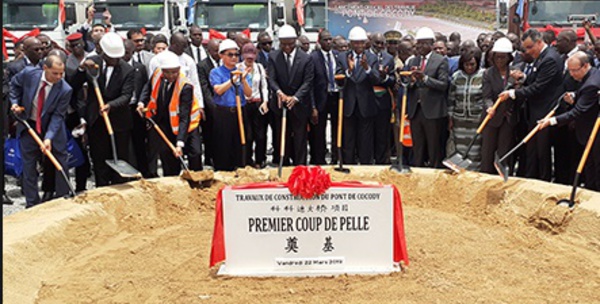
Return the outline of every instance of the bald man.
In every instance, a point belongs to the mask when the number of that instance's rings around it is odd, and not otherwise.
[[[9,63],[7,67],[8,74],[7,74],[9,81],[18,73],[28,66],[38,66],[45,53],[44,48],[40,40],[34,37],[28,37],[23,40],[23,54],[24,54],[22,58]]]

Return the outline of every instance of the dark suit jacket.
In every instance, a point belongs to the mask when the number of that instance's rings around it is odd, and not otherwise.
[[[13,77],[24,69],[29,66],[34,66],[29,63],[28,65],[28,63],[24,57],[18,60],[14,61],[8,63],[7,68],[6,66],[8,73],[8,80],[10,81]],[[42,66],[39,63],[38,66]]]
[[[198,64],[198,75],[203,97],[204,99],[205,107],[213,105],[212,100],[214,95],[214,91],[213,87],[210,83],[209,79],[210,71],[215,67],[210,59],[211,58],[206,58],[199,63]]]
[[[271,53],[269,57],[268,73],[269,79],[269,85],[274,92],[280,91],[289,96],[295,96],[300,102],[294,106],[291,111],[297,118],[304,119],[310,115],[311,105],[311,92],[314,75],[314,66],[310,56],[297,47],[290,75],[288,74],[287,65],[283,52],[279,50]],[[278,108],[277,102],[277,98],[273,98],[270,102],[270,109],[277,113],[281,113],[281,109]]]
[[[448,111],[447,97],[448,81],[448,62],[446,58],[432,51],[429,59],[426,63],[424,74],[428,76],[427,81],[419,81],[409,86],[408,91],[408,100],[407,111],[409,119],[413,119],[416,113],[417,107],[417,101],[421,99],[421,108],[426,119],[437,119],[447,117]],[[423,57],[419,55],[409,60],[404,70],[411,70],[413,67],[420,68]]]
[[[483,78],[483,93],[484,103],[486,108],[491,108],[497,99],[499,94],[507,89],[504,83],[504,81],[498,69],[494,66],[493,66],[484,71]],[[497,109],[496,113],[488,123],[491,127],[500,127],[505,119],[510,125],[516,125],[518,121],[518,113],[517,115],[518,104],[516,100],[508,99],[500,104]],[[514,78],[509,77],[508,86],[512,86],[515,82]],[[504,115],[508,111],[511,115]]]
[[[133,92],[133,96],[130,104],[137,104],[137,102],[145,85],[148,81],[148,77],[147,70],[145,65],[137,62],[133,62],[133,70],[134,68],[133,75],[134,73],[133,81],[134,87]]]
[[[106,104],[110,104],[111,108],[109,113],[109,117],[112,125],[115,132],[129,131],[133,127],[130,107],[129,106],[134,88],[134,68],[123,60],[120,60],[117,66],[115,66],[109,81],[108,85],[105,84],[104,63],[100,56],[94,56],[87,58],[92,60],[99,66],[100,74],[98,81],[103,99]],[[80,116],[85,119],[89,127],[92,127],[100,117],[99,106],[98,100],[96,94],[92,85],[88,85],[87,101],[81,101],[78,105],[77,110]],[[92,84],[92,78],[83,71],[78,71],[69,81],[73,87],[75,93],[81,90],[83,83],[87,81],[90,84]]]
[[[66,144],[65,119],[68,106],[72,93],[72,89],[64,79],[62,79],[53,85],[43,105],[41,116],[43,137],[52,141],[52,144],[55,149],[66,149]],[[11,104],[18,104],[26,109],[22,117],[30,118],[32,114],[32,104],[38,101],[34,99],[41,80],[43,70],[39,68],[28,67],[11,79],[10,94],[10,100]],[[26,130],[25,126],[19,124],[17,128],[17,135]],[[30,127],[35,128],[35,126]]]
[[[191,45],[188,45],[186,49],[183,51],[186,53],[193,59],[195,59],[195,57],[193,53],[192,54],[192,49]],[[207,56],[209,56],[208,52],[205,50],[203,46],[200,46],[200,48],[204,49],[204,53],[203,51],[201,51],[201,55],[204,54]],[[201,62],[197,62],[198,65]],[[205,57],[204,59],[206,59]]]
[[[600,108],[598,92],[600,91],[600,70],[592,68],[590,70],[583,79],[581,87],[576,91],[575,106],[569,111],[555,117],[559,126],[567,124],[571,121],[575,120],[575,129],[577,138],[580,144],[585,145],[590,135],[595,122],[600,112]]]
[[[517,99],[526,100],[526,107],[528,111],[528,123],[535,124],[538,120],[542,118],[555,106],[559,96],[562,94],[563,66],[563,61],[555,49],[551,47],[547,47],[540,55],[538,59],[534,62],[533,72],[527,78],[525,82],[525,86],[515,90],[515,95]]]
[[[366,51],[362,54],[367,57],[367,62],[371,70],[369,74],[357,63],[351,76],[345,74],[349,67],[348,62],[348,54],[353,51],[348,51],[339,54],[337,64],[337,70],[336,74],[344,74],[346,77],[345,84],[343,88],[344,108],[344,116],[349,117],[353,114],[356,108],[358,108],[359,114],[363,117],[367,118],[374,117],[377,113],[377,107],[375,103],[375,94],[372,87],[379,82],[379,73],[377,61],[377,57],[371,53]]]
[[[265,69],[266,70],[268,70],[269,61],[265,54],[264,54],[262,50],[257,47],[258,51],[258,56],[257,54],[256,62],[261,63]],[[273,50],[271,53],[274,52]]]
[[[384,50],[378,60],[378,66],[382,69],[388,68],[387,76],[388,76],[386,80],[384,76],[380,75],[380,80],[376,85],[383,87],[386,91],[382,96],[378,97],[376,95],[376,104],[380,110],[384,110],[391,109],[391,96],[389,93],[393,87],[396,81],[395,72],[395,65],[393,56]]]
[[[313,61],[314,65],[313,93],[312,95],[314,104],[313,105],[320,113],[324,112],[326,105],[328,96],[328,80],[327,67],[325,58],[323,54],[320,50],[314,50],[310,55]],[[338,52],[334,50],[331,50],[333,59],[337,62]]]

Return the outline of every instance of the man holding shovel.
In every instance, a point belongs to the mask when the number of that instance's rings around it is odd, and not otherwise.
[[[188,156],[189,164],[189,169],[197,171],[202,170],[200,134],[198,127],[201,118],[199,102],[193,93],[194,87],[181,71],[181,65],[177,55],[169,51],[162,56],[159,68],[155,70],[150,80],[142,91],[136,110],[142,115],[153,119],[164,133],[169,141],[175,146],[175,151],[171,151],[158,132],[150,131],[148,135],[149,145],[149,159],[160,157],[164,176],[177,176],[181,169],[179,159],[184,153]],[[143,112],[147,106],[147,112]]]
[[[38,68],[27,68],[12,79],[10,89],[10,99],[12,112],[25,120],[34,128],[36,133],[43,139],[43,147],[40,147],[33,137],[28,133],[25,125],[19,124],[17,128],[17,134],[20,138],[19,142],[23,160],[23,189],[26,199],[26,209],[41,203],[38,188],[38,180],[37,163],[41,160],[42,152],[47,151],[52,152],[62,167],[67,168],[67,141],[65,127],[65,119],[68,106],[72,93],[72,89],[63,78],[65,66],[59,56],[49,55],[43,66],[43,70]],[[69,191],[69,186],[60,174],[56,174],[56,195],[65,196]]]
[[[540,120],[539,123],[542,129],[550,126],[560,126],[565,125],[574,120],[575,122],[575,130],[577,139],[580,144],[586,145],[600,111],[599,97],[600,87],[600,70],[591,67],[589,56],[584,52],[579,51],[567,59],[567,68],[573,79],[581,84],[579,88],[575,93],[571,92],[566,94],[564,99],[568,103],[575,106],[569,111],[555,117]],[[585,177],[586,188],[595,191],[600,191],[600,139],[596,135],[595,142],[591,148],[587,162],[583,172]]]

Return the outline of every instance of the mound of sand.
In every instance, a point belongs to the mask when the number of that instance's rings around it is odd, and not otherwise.
[[[208,265],[214,217],[215,194],[224,185],[276,179],[273,171],[240,170],[235,174],[216,174],[213,186],[203,189],[192,189],[178,178],[153,179],[90,191],[72,200],[58,200],[3,218],[3,298],[6,303],[193,303],[205,301],[217,303],[365,303],[511,303],[570,302],[591,303],[599,301],[600,275],[600,194],[582,190],[577,197],[582,204],[571,213],[553,204],[559,198],[568,197],[571,188],[531,180],[511,179],[506,185],[497,177],[468,172],[455,176],[442,171],[415,169],[411,175],[400,176],[378,167],[355,167],[349,176],[330,170],[333,180],[364,180],[398,185],[403,201],[410,266],[405,272],[376,276],[349,276],[310,278],[244,278],[216,277]]]

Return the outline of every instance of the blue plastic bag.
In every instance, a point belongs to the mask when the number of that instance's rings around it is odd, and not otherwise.
[[[5,140],[4,151],[4,174],[10,175],[18,178],[22,175],[23,169],[23,163],[20,150],[19,141],[17,138],[9,138]]]
[[[75,168],[80,166],[84,164],[85,159],[83,154],[80,148],[74,138],[69,134],[68,133],[67,150],[67,163],[69,168]]]

